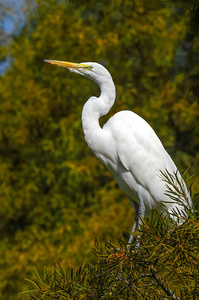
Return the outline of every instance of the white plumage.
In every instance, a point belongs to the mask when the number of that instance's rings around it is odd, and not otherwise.
[[[161,142],[150,125],[146,121],[136,114],[130,111],[122,111],[117,113],[101,128],[99,124],[99,118],[108,113],[115,101],[115,86],[109,72],[101,64],[87,62],[79,64],[57,61],[48,60],[47,62],[65,67],[76,73],[87,77],[97,83],[100,88],[101,93],[99,97],[90,97],[83,107],[82,116],[82,124],[86,142],[93,152],[114,176],[119,185],[128,197],[136,212],[134,225],[132,230],[135,230],[140,216],[144,218],[145,209],[147,213],[152,209],[156,209],[160,212],[163,211],[172,212],[173,208],[184,212],[185,208],[181,204],[171,200],[166,194],[166,183],[160,178],[160,171],[167,171],[172,174],[177,173],[177,168],[169,155],[164,148]],[[183,184],[188,198],[191,204],[190,197],[186,185],[178,172],[178,178]],[[129,243],[132,239],[132,236],[130,236]]]

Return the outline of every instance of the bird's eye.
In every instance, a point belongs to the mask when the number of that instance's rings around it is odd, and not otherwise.
[[[91,66],[89,66],[85,64],[81,64],[81,66],[85,69],[92,70],[94,68]]]

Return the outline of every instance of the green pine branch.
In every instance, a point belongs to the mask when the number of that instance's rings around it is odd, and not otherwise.
[[[193,205],[193,208],[187,207],[189,214],[187,217],[183,216],[185,221],[171,230],[171,220],[165,215],[159,215],[154,212],[148,220],[144,220],[142,226],[135,236],[130,247],[126,247],[126,243],[120,238],[116,246],[110,242],[106,242],[102,244],[96,239],[94,253],[96,258],[93,264],[85,264],[76,270],[64,267],[58,262],[51,271],[44,270],[44,274],[40,276],[35,268],[33,271],[33,277],[28,280],[33,287],[29,291],[25,293],[28,299],[114,299],[122,300],[125,299],[175,299],[179,300],[192,299],[198,299],[199,294],[199,224],[196,217],[198,213],[197,205]],[[164,174],[169,190],[169,194],[172,200],[185,202],[187,195],[183,190],[184,184],[178,180],[178,187],[175,185],[177,174],[172,175],[167,172]],[[137,237],[139,234],[139,250],[136,249]]]

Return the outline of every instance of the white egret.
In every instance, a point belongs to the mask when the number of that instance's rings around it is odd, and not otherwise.
[[[185,210],[184,205],[171,200],[166,194],[166,183],[160,178],[160,171],[168,170],[169,173],[173,174],[177,172],[177,168],[173,161],[164,148],[161,142],[152,128],[145,120],[133,112],[125,110],[117,113],[112,117],[108,121],[102,128],[99,123],[99,118],[106,115],[115,102],[116,91],[112,78],[110,74],[105,67],[97,63],[92,62],[74,63],[52,60],[45,60],[46,62],[63,67],[67,68],[71,71],[89,78],[95,82],[99,87],[101,92],[99,97],[92,96],[84,105],[82,113],[82,124],[86,142],[93,152],[114,176],[117,182],[129,199],[135,210],[135,219],[132,231],[134,231],[140,222],[139,220],[150,210],[155,209],[160,212],[165,211],[170,212],[174,209],[181,211]],[[190,202],[190,197],[186,185],[178,172],[178,178],[183,184]],[[132,240],[132,234],[129,239],[129,244]]]

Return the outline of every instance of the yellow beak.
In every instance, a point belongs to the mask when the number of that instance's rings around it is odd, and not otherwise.
[[[80,69],[78,68],[92,69],[92,67],[85,64],[74,63],[70,62],[61,61],[53,60],[44,60],[44,61],[49,63],[55,65],[63,67],[70,69]]]

